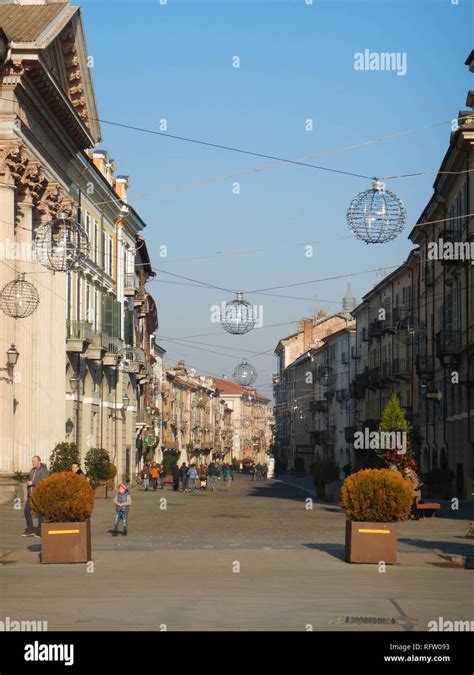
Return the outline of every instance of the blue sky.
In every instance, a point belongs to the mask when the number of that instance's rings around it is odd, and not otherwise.
[[[368,180],[289,165],[275,167],[275,162],[102,124],[102,146],[117,161],[118,173],[131,176],[130,200],[148,224],[145,234],[154,267],[230,289],[251,290],[398,265],[411,250],[407,235],[431,195],[433,179],[448,145],[451,119],[465,107],[466,93],[473,83],[464,62],[472,47],[473,5],[466,0],[393,1],[315,0],[311,6],[303,0],[217,0],[213,2],[170,0],[163,6],[159,0],[86,0],[81,3],[89,52],[94,58],[93,76],[101,119],[158,130],[161,120],[166,119],[168,133],[297,160],[311,155],[309,162],[364,175],[381,177],[421,171],[428,174],[416,178],[387,180],[386,185],[405,201],[409,226],[393,243],[371,247],[348,236],[345,211],[353,195],[371,186]],[[210,321],[211,307],[233,297],[226,292],[166,283],[180,280],[160,272],[149,288],[159,305],[159,341],[168,351],[169,363],[181,358],[200,371],[229,376],[241,357],[248,357],[260,371],[257,386],[268,395],[276,359],[265,354],[252,359],[251,352],[272,351],[280,338],[294,331],[294,323],[275,327],[270,324],[292,322],[322,308],[329,312],[337,311],[348,281],[341,279],[274,292],[304,298],[290,299],[253,295],[248,299],[264,307],[264,327],[243,336],[231,336]],[[354,54],[365,50],[406,54],[407,72],[354,70]],[[375,272],[351,277],[352,289],[358,300],[379,280]],[[447,123],[406,136],[340,152],[336,150],[391,134],[426,127],[443,121]],[[176,345],[167,339],[196,335],[200,345]],[[318,239],[312,259],[305,256],[304,244]],[[305,120],[313,119],[313,132],[305,131]],[[233,181],[240,181],[240,194],[233,194]],[[159,256],[162,245],[167,246],[167,259]],[[232,68],[235,55],[240,58],[240,68]]]

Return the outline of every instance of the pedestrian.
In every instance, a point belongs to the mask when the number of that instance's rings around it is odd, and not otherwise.
[[[30,501],[31,495],[35,487],[43,480],[49,476],[49,472],[45,464],[41,462],[41,458],[36,454],[32,459],[32,469],[31,469],[26,483],[27,489],[27,495],[24,513],[26,523],[26,527],[22,536],[29,537],[40,537],[40,529],[43,518],[40,514],[38,517],[38,526],[36,532],[34,527],[33,518],[30,507]]]
[[[151,483],[153,487],[153,491],[156,491],[158,486],[158,479],[159,473],[157,465],[154,461],[151,465],[150,469],[150,473]]]
[[[128,532],[128,521],[129,509],[132,502],[131,497],[128,491],[128,487],[125,483],[121,483],[118,487],[118,491],[116,496],[113,501],[116,507],[116,512],[114,525],[113,536],[118,536],[118,528],[121,520],[123,522],[123,536],[127,536]]]
[[[262,466],[262,478],[266,480],[268,475],[268,464],[265,462]]]
[[[187,478],[188,468],[185,462],[183,462],[180,468],[181,481],[182,485],[182,491],[183,493],[187,491]]]
[[[415,520],[419,520],[418,509],[418,502],[421,496],[420,484],[420,480],[417,474],[414,469],[410,468],[409,466],[405,466],[404,470],[404,474],[403,478],[412,485],[414,492],[414,497],[411,509],[411,515]]]
[[[207,487],[207,469],[206,465],[202,464],[199,468],[199,472],[198,470],[199,475],[200,487],[201,490],[205,490]]]
[[[164,489],[165,476],[163,464],[160,464],[159,467],[159,477],[160,489]],[[174,472],[173,475],[174,477]]]
[[[144,491],[148,491],[150,475],[150,472],[148,463],[147,462],[144,466],[142,474],[143,478],[143,481]]]
[[[71,464],[71,472],[77,475],[79,475],[85,477],[85,475],[81,468],[79,463],[75,462]]]
[[[261,480],[262,478],[262,467],[259,461],[255,467],[255,472],[256,480]]]
[[[196,490],[196,482],[198,475],[195,465],[191,465],[188,470],[187,472],[187,476],[189,483],[190,490],[191,494],[194,494]]]
[[[230,489],[230,485],[232,478],[232,471],[231,467],[227,464],[225,464],[223,470],[223,476],[227,491],[228,490]]]
[[[180,470],[176,463],[173,469],[172,473],[173,483],[173,488],[174,492],[179,490]]]
[[[211,490],[214,491],[217,489],[217,483],[219,475],[219,471],[215,464],[211,463],[208,470],[208,474],[210,479]]]

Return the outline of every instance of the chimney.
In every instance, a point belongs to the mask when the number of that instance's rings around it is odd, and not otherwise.
[[[94,164],[110,185],[114,186],[115,179],[113,175],[116,169],[116,166],[114,161],[110,159],[107,151],[103,150],[96,151],[92,151],[88,152],[89,157],[91,158]]]
[[[183,360],[179,360],[177,366],[177,370],[186,370],[185,365],[185,361]]]
[[[304,351],[308,350],[312,347],[313,341],[313,319],[304,319],[303,322],[304,344]]]
[[[128,176],[121,175],[116,177],[115,182],[115,190],[121,200],[127,203],[127,197],[128,189],[130,186],[130,180]]]

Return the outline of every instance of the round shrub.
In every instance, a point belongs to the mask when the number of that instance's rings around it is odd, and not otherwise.
[[[350,520],[364,522],[393,522],[409,519],[412,504],[414,497],[413,488],[408,482],[404,480],[398,471],[392,471],[385,469],[366,469],[353,474],[346,478],[342,488],[340,504]]]
[[[83,522],[90,518],[94,504],[94,493],[87,481],[82,477],[69,472],[54,473],[37,485],[33,490],[30,503],[32,511],[37,515],[42,515],[46,522]]]
[[[49,462],[50,473],[57,473],[70,470],[72,464],[76,462],[80,463],[80,454],[75,443],[60,442],[55,447],[51,454]]]
[[[104,448],[90,448],[86,454],[84,463],[86,471],[86,474],[93,487],[103,484],[108,480],[116,475],[116,467],[111,463],[109,454]]]

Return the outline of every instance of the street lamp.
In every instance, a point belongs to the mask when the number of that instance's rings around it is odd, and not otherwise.
[[[125,393],[122,400],[124,409],[127,409],[130,402],[130,399],[128,395],[126,394]]]
[[[8,377],[1,377],[0,379],[4,380],[10,383],[14,382],[13,381],[13,371],[17,363],[20,354],[13,343],[10,348],[6,352],[7,361],[6,362],[6,367],[0,369],[0,371],[5,371],[8,373]]]
[[[79,380],[75,373],[69,380],[72,393],[73,391],[74,393],[77,389],[79,381]]]

